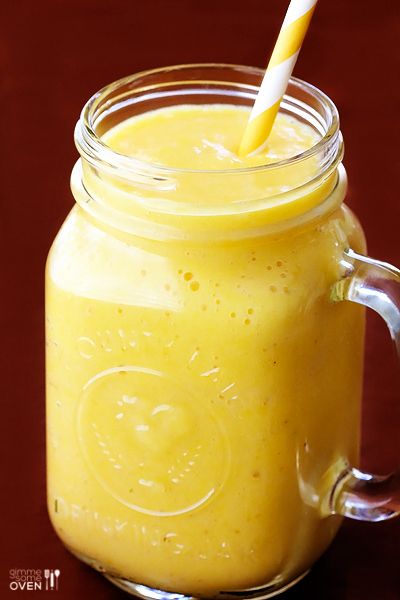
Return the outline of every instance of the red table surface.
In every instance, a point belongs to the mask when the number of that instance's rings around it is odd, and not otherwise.
[[[1,328],[2,373],[1,416],[2,469],[1,484],[1,549],[0,598],[28,593],[10,591],[8,570],[12,568],[57,568],[61,570],[58,599],[106,599],[126,597],[123,593],[67,553],[57,539],[49,523],[45,505],[43,270],[48,247],[73,201],[69,189],[69,173],[77,155],[71,136],[82,104],[99,88],[117,78],[146,68],[186,62],[227,62],[265,66],[288,0],[167,0],[3,0],[0,45],[2,110],[0,180],[3,257]],[[294,74],[323,89],[339,106],[346,145],[346,165],[350,179],[348,204],[357,212],[365,228],[372,256],[400,265],[399,225],[400,207],[397,183],[400,166],[398,147],[400,138],[398,111],[400,105],[399,80],[400,9],[396,0],[321,0]],[[394,600],[400,598],[400,519],[381,524],[346,523],[331,547],[303,582],[281,598],[331,600]],[[368,326],[363,424],[363,467],[383,474],[399,465],[400,445],[397,369],[386,327],[378,318],[371,315]],[[35,597],[49,593],[35,591]]]

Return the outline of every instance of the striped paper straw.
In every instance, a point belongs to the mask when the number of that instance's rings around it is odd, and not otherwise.
[[[239,155],[244,156],[258,151],[265,145],[274,123],[283,96],[285,92],[315,8],[317,0],[291,0],[275,46],[263,80],[248,121],[239,150]]]

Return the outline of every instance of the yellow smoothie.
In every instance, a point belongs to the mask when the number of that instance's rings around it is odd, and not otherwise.
[[[54,526],[62,541],[73,551],[107,571],[158,589],[208,596],[223,591],[289,581],[306,571],[332,540],[340,524],[338,517],[328,516],[324,503],[337,474],[348,463],[357,464],[363,342],[363,310],[358,305],[330,301],[330,288],[341,276],[340,258],[346,245],[363,252],[365,243],[359,225],[347,208],[340,206],[282,231],[225,239],[163,241],[151,235],[154,193],[144,184],[136,189],[135,204],[148,218],[145,235],[130,235],[108,225],[79,204],[72,210],[53,245],[47,265],[47,334],[48,508]],[[211,215],[203,222],[212,225],[216,188],[219,202],[230,210],[217,216],[221,229],[232,219],[232,172],[220,175],[218,187],[204,184],[212,171],[232,170],[277,162],[302,153],[319,141],[313,129],[285,114],[279,115],[267,147],[261,155],[238,159],[236,152],[249,112],[244,108],[218,104],[173,106],[133,117],[104,133],[103,142],[118,153],[155,165],[187,170],[182,186],[164,185],[169,197]],[[267,204],[244,219],[244,226],[296,217],[324,200],[328,189],[338,185],[336,175],[287,204]],[[270,185],[282,195],[296,181],[308,180],[315,166],[312,161],[293,166],[288,179],[255,170],[244,184],[238,176],[235,186],[249,198]],[[129,192],[124,183],[106,173],[92,188],[110,205],[129,211]],[[197,170],[207,170],[200,185]]]

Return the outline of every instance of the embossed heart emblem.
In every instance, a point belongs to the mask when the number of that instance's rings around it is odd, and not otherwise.
[[[149,514],[172,516],[197,509],[210,499],[222,485],[227,475],[228,463],[227,444],[220,425],[201,402],[186,390],[182,390],[166,376],[160,372],[133,366],[126,366],[107,370],[95,376],[84,386],[77,416],[77,425],[79,441],[87,463],[99,482],[114,498],[133,509]]]

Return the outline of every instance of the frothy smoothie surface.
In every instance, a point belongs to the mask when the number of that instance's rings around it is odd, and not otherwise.
[[[237,152],[244,129],[250,114],[250,109],[233,105],[208,104],[204,105],[180,105],[155,110],[130,118],[108,131],[102,138],[105,143],[117,152],[150,163],[171,167],[188,169],[213,170],[241,168],[269,164],[295,156],[307,150],[318,142],[319,136],[311,127],[286,114],[279,113],[267,144],[263,151],[253,156],[239,157]]]

